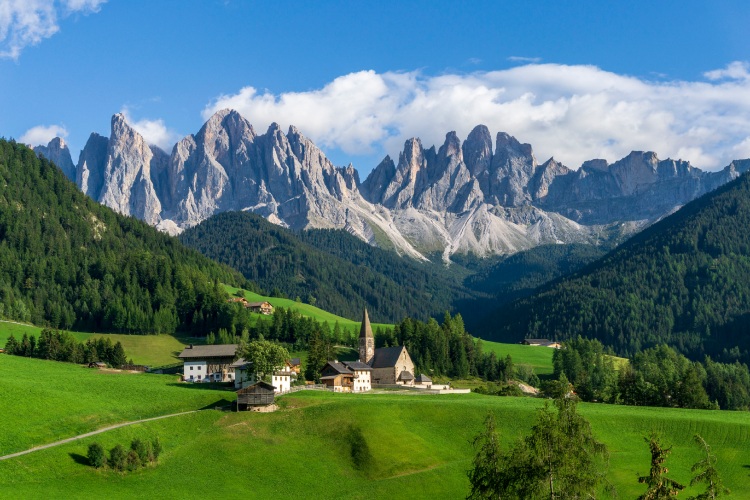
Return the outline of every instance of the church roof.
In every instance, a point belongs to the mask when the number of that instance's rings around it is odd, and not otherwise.
[[[406,371],[401,372],[401,373],[398,378],[403,381],[414,380],[414,376],[410,372],[405,370]]]
[[[422,383],[431,382],[432,382],[432,379],[426,375],[422,374],[421,374],[416,377],[416,382]]]
[[[372,368],[383,368],[395,366],[401,354],[402,350],[406,348],[402,346],[396,346],[394,347],[388,347],[375,349],[373,359],[371,364]]]
[[[359,338],[373,338],[373,334],[368,314],[366,307],[363,313],[363,317],[361,325],[360,335]]]

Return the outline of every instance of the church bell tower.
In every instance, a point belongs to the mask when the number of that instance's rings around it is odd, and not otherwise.
[[[364,310],[360,333],[359,340],[359,361],[368,364],[369,364],[373,361],[375,347],[373,334],[368,314],[366,307]]]

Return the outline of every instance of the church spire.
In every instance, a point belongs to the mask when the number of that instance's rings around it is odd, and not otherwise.
[[[374,356],[374,338],[368,314],[366,307],[363,313],[363,317],[361,325],[359,340],[359,352],[360,362],[370,364]]]

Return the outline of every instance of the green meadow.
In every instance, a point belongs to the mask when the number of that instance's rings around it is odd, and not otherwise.
[[[54,498],[236,497],[265,498],[287,496],[302,498],[464,498],[469,488],[466,472],[474,455],[469,441],[481,430],[486,413],[495,413],[504,447],[530,430],[535,413],[545,403],[538,399],[483,396],[474,394],[445,396],[389,394],[352,395],[305,391],[280,397],[281,410],[270,414],[220,412],[213,410],[122,428],[72,443],[0,462],[0,498]],[[610,480],[615,484],[620,498],[632,498],[645,490],[635,479],[648,471],[650,456],[643,436],[653,429],[661,433],[666,443],[674,446],[667,463],[673,477],[687,484],[690,478],[689,466],[699,458],[699,451],[690,443],[693,433],[698,432],[709,442],[718,456],[720,472],[735,498],[750,497],[750,420],[747,413],[645,408],[581,404],[579,409],[591,422],[595,435],[610,447]],[[157,466],[123,474],[93,469],[84,463],[88,444],[97,441],[108,450],[118,443],[126,445],[134,438],[152,439],[158,435],[165,448]],[[362,429],[371,457],[361,470],[351,464],[350,426]],[[32,433],[41,422],[30,422],[22,415],[33,408],[30,402],[6,413],[6,427]],[[117,398],[100,398],[101,411],[138,404],[128,392]],[[117,375],[108,381],[114,388],[132,383],[129,379],[152,375]],[[74,408],[74,394],[66,393],[65,407]],[[688,489],[679,496],[687,497],[701,490]],[[195,390],[185,389],[186,399]],[[67,372],[58,377],[70,378]]]
[[[233,393],[221,390],[215,390],[205,385],[191,385],[179,383],[177,376],[102,371],[71,364],[5,355],[0,355],[0,406],[3,417],[3,429],[0,433],[0,456],[91,431],[116,423],[197,409],[234,397]]]
[[[245,290],[244,297],[251,302],[259,302],[266,301],[270,303],[275,307],[281,307],[298,311],[301,315],[313,318],[320,322],[328,322],[331,327],[337,322],[345,329],[359,331],[361,322],[341,317],[311,305],[296,301],[291,299],[263,296],[256,293]],[[372,323],[372,327],[376,329],[380,327],[392,329],[394,325],[388,324]],[[234,297],[238,289],[224,284],[226,291]]]

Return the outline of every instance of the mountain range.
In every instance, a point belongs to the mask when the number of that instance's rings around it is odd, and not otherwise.
[[[456,254],[473,254],[480,257],[512,253],[550,243],[600,243],[624,238],[750,169],[750,160],[736,160],[719,172],[705,172],[681,160],[659,160],[654,152],[634,152],[611,165],[600,159],[586,161],[575,171],[551,158],[539,165],[530,146],[501,131],[494,140],[486,126],[478,125],[462,143],[454,131],[447,134],[443,146],[425,148],[417,137],[407,140],[396,162],[387,155],[363,182],[352,165],[337,168],[312,141],[291,125],[286,134],[274,123],[261,135],[237,111],[223,110],[211,116],[197,134],[185,137],[174,146],[170,155],[149,143],[119,113],[112,117],[110,138],[92,133],[74,166],[66,143],[58,137],[34,150],[58,165],[87,195],[121,213],[137,217],[170,234],[179,233],[220,212],[248,211],[260,214],[272,222],[293,229],[324,228],[343,229],[365,241],[422,260],[439,254],[446,263]]]

